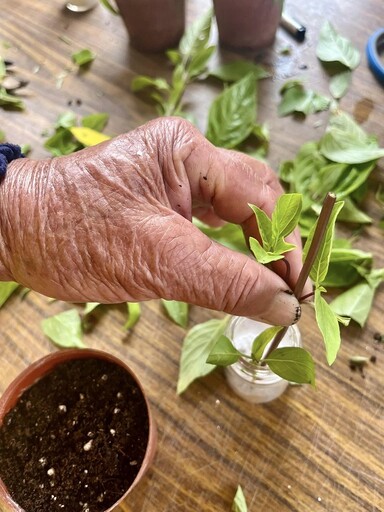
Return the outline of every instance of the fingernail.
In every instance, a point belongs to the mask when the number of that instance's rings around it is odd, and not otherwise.
[[[291,292],[280,291],[274,298],[269,309],[261,315],[259,315],[257,319],[272,325],[290,326],[298,322],[301,316],[301,307],[296,297]]]

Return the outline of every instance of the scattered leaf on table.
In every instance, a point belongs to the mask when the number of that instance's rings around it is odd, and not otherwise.
[[[100,112],[102,113],[97,113],[91,114],[82,118],[81,122],[81,126],[89,128],[98,132],[100,132],[104,129],[108,122],[109,118],[109,114]]]
[[[8,299],[14,292],[19,286],[19,284],[15,282],[0,282],[0,309]]]
[[[48,337],[57,345],[62,348],[84,348],[85,346],[82,340],[82,325],[79,313],[75,308],[70,310],[66,311],[45,319],[41,323],[43,332]]]
[[[369,314],[372,304],[375,292],[375,289],[370,286],[367,282],[363,282],[356,285],[336,297],[330,304],[331,309],[337,314],[343,316],[350,317],[362,327],[364,326]]]
[[[285,116],[294,113],[301,113],[305,115],[312,114],[316,112],[327,110],[330,107],[331,99],[312,90],[304,88],[303,84],[299,83],[297,80],[293,80],[286,83],[280,91],[282,97],[278,107],[278,114],[281,116]]]
[[[80,67],[84,66],[92,62],[96,57],[96,56],[91,50],[87,49],[83,49],[77,52],[76,52],[71,55],[72,61]]]
[[[341,72],[334,75],[330,78],[329,87],[330,91],[332,95],[335,99],[339,99],[343,97],[346,93],[349,87],[352,78],[352,74],[350,70],[346,70]]]
[[[128,318],[124,326],[124,329],[128,330],[133,328],[136,324],[140,318],[141,314],[141,307],[140,303],[132,302],[126,302],[127,306]]]
[[[239,484],[232,505],[231,512],[248,512],[248,510],[246,500],[241,486]]]
[[[86,127],[71,127],[69,130],[76,139],[82,144],[87,147],[96,145],[100,143],[110,139],[111,137],[90,128]]]
[[[334,27],[327,20],[322,27],[320,33],[318,45],[316,51],[316,55],[321,61],[328,62],[338,62],[344,65],[351,70],[355,69],[360,64],[360,56],[359,52],[348,39],[343,37],[337,33]]]
[[[189,331],[184,339],[181,354],[179,376],[177,386],[177,394],[183,393],[192,382],[196,379],[204,376],[212,372],[215,366],[207,363],[207,359],[212,349],[218,340],[223,334],[231,317],[227,316],[222,319],[213,319],[196,325]]]
[[[87,315],[91,313],[93,311],[99,306],[100,306],[100,303],[96,302],[89,302],[87,303],[86,303],[83,311],[83,315]]]
[[[189,306],[187,303],[173,300],[168,300],[162,299],[161,301],[169,317],[177,324],[185,328],[188,324],[188,320]]]

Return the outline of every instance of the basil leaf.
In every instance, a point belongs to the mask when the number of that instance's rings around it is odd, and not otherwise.
[[[67,111],[59,115],[55,124],[55,128],[61,128],[59,127],[65,128],[69,128],[75,126],[77,121],[77,117],[75,113],[71,111]]]
[[[227,316],[222,319],[215,319],[196,325],[189,331],[184,339],[181,353],[180,368],[177,386],[177,393],[182,394],[194,380],[210,373],[215,367],[206,362],[209,355],[212,349],[220,337],[224,332],[231,317]]]
[[[198,76],[206,70],[207,64],[209,60],[214,52],[216,48],[215,46],[208,46],[210,47],[203,48],[195,55],[192,58],[188,66],[188,73],[191,78],[194,78]]]
[[[87,49],[83,49],[79,51],[72,54],[71,57],[73,62],[80,67],[87,65],[93,61],[96,57],[96,56],[91,50]]]
[[[283,194],[278,200],[272,215],[272,238],[276,244],[280,238],[284,238],[294,231],[298,223],[302,207],[302,199],[301,195],[296,193],[297,194]]]
[[[179,46],[179,52],[184,60],[188,59],[196,55],[199,51],[205,47],[209,39],[212,20],[212,9],[209,9],[205,14],[197,19],[186,31],[180,41]]]
[[[274,339],[276,335],[283,328],[280,326],[273,326],[266,329],[257,336],[253,342],[252,347],[252,359],[255,361],[260,361],[268,344]]]
[[[193,224],[201,230],[201,231],[212,239],[231,249],[247,254],[249,254],[249,250],[245,242],[244,235],[242,230],[240,226],[232,223],[227,223],[222,226],[218,227],[211,227],[202,222],[198,218],[193,218]]]
[[[71,133],[83,146],[88,147],[93,146],[110,139],[111,137],[87,127],[73,127],[69,129]]]
[[[108,10],[113,14],[115,15],[119,15],[120,13],[118,9],[109,2],[109,0],[100,0],[101,4]]]
[[[313,265],[310,272],[310,277],[318,287],[325,278],[327,273],[332,247],[332,242],[335,226],[336,218],[344,203],[338,200],[334,205],[325,233],[322,243],[318,251]],[[312,242],[313,236],[316,228],[317,222],[316,223],[311,230],[308,237],[303,250],[303,259],[305,260],[310,246]]]
[[[0,84],[2,80],[6,75],[6,67],[4,61],[4,60],[0,55]]]
[[[339,111],[331,117],[326,133],[320,141],[319,148],[321,153],[326,157],[335,162],[351,164],[356,164],[368,162],[375,160],[384,156],[384,148],[379,148],[376,140],[364,132],[349,115],[343,112]]]
[[[339,99],[343,97],[346,93],[349,87],[351,81],[352,75],[351,71],[347,70],[333,75],[330,79],[329,88],[332,95],[335,99]]]
[[[316,290],[314,304],[317,324],[322,335],[326,350],[326,356],[329,365],[332,365],[335,360],[341,344],[340,331],[337,318],[334,312],[322,296],[320,290]]]
[[[262,361],[267,363],[270,369],[276,374],[282,378],[289,381],[301,384],[308,383],[314,386],[315,384],[315,367],[314,362],[310,353],[303,349],[298,347],[283,347],[275,350],[266,358]]]
[[[80,315],[76,309],[73,309],[66,311],[45,319],[41,323],[43,333],[53,341],[57,345],[62,348],[84,348],[85,346],[82,340],[82,325]]]
[[[83,311],[83,315],[85,316],[89,314],[99,306],[101,305],[100,303],[96,302],[90,302],[86,303]]]
[[[371,224],[373,219],[364,212],[357,207],[351,199],[351,198],[347,197],[344,201],[344,206],[337,219],[344,222],[362,224]]]
[[[360,62],[360,55],[358,50],[354,48],[349,40],[339,35],[331,24],[327,20],[320,30],[319,40],[316,52],[317,57],[322,61],[327,62],[339,62],[352,70],[358,66]]]
[[[285,116],[292,113],[301,113],[305,115],[329,109],[330,103],[330,99],[315,92],[314,91],[305,89],[303,85],[296,82],[287,87],[287,85],[280,90],[282,97],[278,107],[278,112],[279,116]]]
[[[17,96],[15,96],[7,92],[5,88],[0,85],[0,106],[3,106],[7,108],[18,110],[24,110],[25,106],[22,100]]]
[[[263,243],[263,247],[267,252],[271,248],[272,232],[272,221],[263,210],[256,206],[251,204],[249,204],[255,215],[257,220],[258,228]]]
[[[141,307],[140,303],[132,302],[126,302],[127,306],[128,318],[126,322],[123,327],[124,329],[129,330],[133,328],[139,320],[141,315]]]
[[[208,124],[206,136],[214,145],[226,148],[233,148],[245,140],[252,132],[256,119],[256,81],[253,75],[249,74],[241,80],[235,83],[223,91],[213,102],[210,108],[208,118]]]
[[[215,69],[210,71],[209,75],[217,78],[225,82],[235,82],[241,79],[250,73],[252,73],[256,81],[271,76],[270,73],[261,66],[250,61],[242,60],[237,60],[232,62],[222,65]]]
[[[279,260],[283,258],[283,255],[275,252],[269,251],[267,252],[260,244],[257,239],[251,237],[249,238],[250,248],[256,259],[260,263],[265,265],[271,262]]]
[[[60,156],[70,154],[76,151],[82,147],[80,143],[74,140],[72,133],[68,129],[64,128],[58,128],[55,133],[45,142],[44,147],[54,156]]]
[[[375,292],[375,289],[370,286],[369,284],[364,282],[365,283],[360,283],[349,289],[334,299],[330,304],[332,311],[338,315],[350,317],[362,327],[364,326],[369,314],[372,304]]]
[[[161,299],[161,301],[168,315],[174,322],[182,327],[187,327],[188,321],[189,305],[186,303],[178,301]]]
[[[206,362],[209,364],[220,366],[228,366],[233,364],[239,360],[242,356],[241,352],[238,351],[233,345],[230,339],[224,335],[221,335],[215,344],[210,352]]]
[[[19,284],[15,282],[0,282],[0,309],[8,299],[14,292],[19,286]]]
[[[109,114],[105,113],[96,113],[83,117],[80,124],[84,127],[86,127],[92,129],[98,132],[104,131],[103,130],[107,124],[109,119]]]
[[[239,484],[232,505],[231,512],[248,512],[248,510],[246,500],[242,489],[240,485]]]
[[[160,78],[154,78],[147,76],[141,75],[137,75],[139,76],[134,77],[131,83],[131,89],[134,93],[144,89],[148,87],[152,87],[160,91],[165,91],[169,90],[169,84],[164,79]]]

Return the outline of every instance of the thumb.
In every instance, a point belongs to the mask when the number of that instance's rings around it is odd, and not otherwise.
[[[168,219],[169,225],[165,232],[171,234],[162,238],[161,244],[167,244],[161,251],[162,256],[158,275],[163,289],[160,293],[162,297],[186,302],[208,308],[223,311],[230,314],[249,317],[275,325],[289,326],[299,320],[301,313],[301,307],[295,296],[288,290],[285,281],[272,271],[245,255],[231,250],[211,240],[196,228],[192,223],[180,216],[176,215]]]

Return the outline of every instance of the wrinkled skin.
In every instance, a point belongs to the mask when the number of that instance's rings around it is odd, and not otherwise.
[[[284,291],[293,286],[301,267],[300,249],[290,253],[291,277],[288,285],[278,274],[259,265],[251,258],[225,248],[206,237],[190,222],[193,214],[214,225],[226,220],[242,225],[246,236],[258,236],[256,223],[248,203],[256,204],[270,215],[282,189],[273,171],[264,164],[237,152],[215,148],[188,122],[175,118],[163,118],[151,122],[133,131],[106,142],[68,156],[40,161],[21,159],[9,164],[7,174],[0,186],[0,279],[15,280],[46,295],[64,300],[112,303],[127,301],[141,301],[160,297],[179,300],[235,314],[253,317],[273,323],[288,325],[295,321],[299,313],[297,300]],[[300,245],[299,237],[296,232],[291,239]],[[286,268],[282,267],[277,269],[283,276]]]

